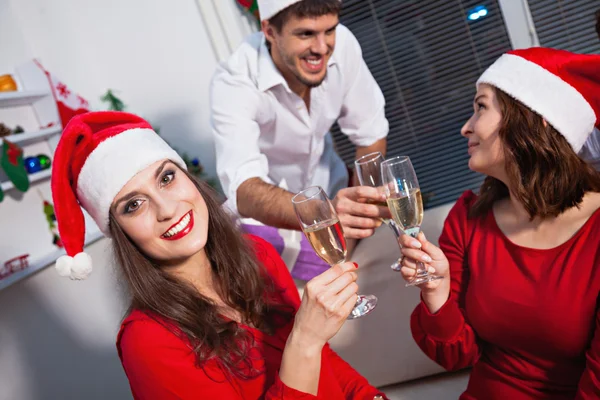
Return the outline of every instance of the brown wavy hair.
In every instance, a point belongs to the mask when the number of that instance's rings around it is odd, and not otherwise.
[[[110,218],[110,232],[113,239],[114,255],[119,266],[131,298],[130,308],[127,314],[135,309],[145,312],[191,345],[196,356],[196,365],[201,368],[207,361],[216,359],[225,370],[243,379],[251,378],[261,372],[251,369],[252,363],[248,353],[254,345],[253,335],[233,321],[224,319],[214,302],[197,291],[191,284],[166,272],[155,262],[144,255],[121,228],[111,213]],[[273,333],[277,327],[289,322],[293,312],[291,308],[268,302],[270,292],[277,290],[257,259],[249,241],[243,237],[229,215],[221,208],[214,192],[208,184],[195,178],[186,171],[179,170],[191,179],[205,200],[209,216],[207,241],[205,248],[216,282],[216,289],[224,303],[241,314],[243,322],[269,334]]]
[[[334,14],[338,15],[340,13],[342,4],[340,0],[302,0],[284,9],[269,19],[269,23],[280,33],[286,22],[293,17],[300,18],[315,18],[325,15]]]
[[[515,198],[522,204],[532,220],[536,217],[544,218],[557,216],[566,210],[581,203],[586,192],[600,192],[600,173],[578,156],[563,136],[540,116],[521,103],[497,88],[493,87],[498,100],[502,116],[499,131],[499,136],[503,145],[505,169]],[[491,210],[494,202],[509,196],[509,188],[498,179],[487,176],[480,189],[480,193],[470,212],[471,217],[483,216]]]

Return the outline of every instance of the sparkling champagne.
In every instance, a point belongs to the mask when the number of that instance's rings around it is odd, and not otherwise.
[[[333,265],[345,261],[347,251],[346,244],[341,225],[338,218],[324,221],[308,227],[304,229],[304,233],[318,256],[330,265]]]
[[[388,205],[386,202],[382,201],[374,201],[370,200],[366,202],[369,204],[373,204],[382,207],[388,207]],[[379,218],[381,221],[387,225],[391,221],[387,218]]]
[[[408,194],[404,193],[399,193],[393,194],[387,199],[387,203],[393,218],[397,225],[406,233],[414,237],[418,234],[423,218],[423,204],[420,188],[415,188],[410,190]]]

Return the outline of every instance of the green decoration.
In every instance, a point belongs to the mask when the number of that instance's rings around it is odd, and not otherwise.
[[[42,170],[49,169],[51,165],[51,161],[49,157],[48,156],[43,154],[39,154],[37,157],[40,163],[41,168]]]
[[[3,139],[2,152],[0,158],[0,164],[10,180],[14,185],[16,189],[25,192],[29,189],[29,178],[23,162],[23,152],[21,148],[5,139]]]
[[[60,248],[64,247],[60,239],[56,222],[56,218],[53,205],[45,199],[40,190],[37,189],[38,194],[42,200],[43,204],[43,212],[46,218],[49,228],[51,234],[53,238],[52,240],[53,244]]]
[[[237,0],[236,2],[246,11],[253,15],[257,20],[258,21],[260,21],[259,11],[258,4],[257,0]]]
[[[47,201],[44,200],[43,205],[43,210],[47,220],[49,227],[49,229],[53,237],[53,244],[62,249],[63,245],[58,234],[58,230],[56,224],[56,219],[54,211],[53,205]]]
[[[103,101],[108,103],[108,109],[112,111],[124,111],[125,107],[124,103],[109,89],[106,93],[101,99]]]

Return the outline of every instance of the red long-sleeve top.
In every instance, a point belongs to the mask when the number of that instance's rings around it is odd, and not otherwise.
[[[449,371],[473,366],[467,389],[459,399],[503,400],[557,399],[600,399],[600,316],[599,312],[600,274],[600,210],[595,212],[574,236],[558,247],[543,250],[527,248],[512,243],[498,227],[492,212],[481,218],[468,220],[467,213],[477,197],[470,191],[463,194],[449,214],[440,239],[440,246],[450,263],[451,285],[450,298],[436,314],[431,314],[423,302],[418,305],[411,316],[411,328],[416,342],[427,355]]]
[[[372,400],[380,391],[372,386],[348,364],[326,345],[323,350],[319,383],[317,396],[304,393],[286,386],[279,378],[278,373],[286,341],[293,325],[293,320],[280,328],[271,336],[251,327],[243,326],[254,335],[256,347],[252,351],[253,368],[264,372],[251,379],[242,379],[226,374],[216,360],[208,362],[201,368],[195,367],[195,357],[187,343],[149,315],[135,309],[123,322],[117,340],[117,348],[135,399],[219,399],[234,400],[267,399],[303,399],[351,399]],[[298,291],[286,266],[274,248],[267,242],[257,237],[248,235],[254,246],[259,261],[266,269],[277,289],[273,294],[280,303],[298,309],[300,302]]]

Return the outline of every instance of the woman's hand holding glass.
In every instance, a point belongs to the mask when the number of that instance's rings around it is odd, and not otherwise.
[[[355,263],[345,262],[336,265],[306,283],[301,305],[296,315],[292,334],[296,340],[308,347],[313,346],[318,349],[322,348],[339,330],[350,314],[356,303],[358,287],[356,283],[357,276]]]
[[[302,230],[317,255],[332,267],[342,263],[346,262],[347,251],[346,242],[342,225],[334,207],[322,188],[318,186],[312,186],[301,191],[292,198],[292,203]],[[358,295],[355,306],[347,319],[352,319],[362,317],[374,309],[377,303],[377,298],[372,295]]]
[[[421,231],[416,238],[410,236],[405,234],[400,237],[399,242],[402,247],[401,269],[400,271],[403,278],[409,283],[413,281],[417,276],[418,267],[417,260],[423,263],[428,273],[445,279],[430,280],[419,285],[422,295],[422,299],[427,306],[431,313],[437,312],[448,299],[450,292],[449,262],[441,249],[427,240],[424,234]]]
[[[403,156],[399,156],[387,160],[381,163],[381,172],[382,180],[385,185],[387,203],[396,224],[406,235],[416,238],[420,231],[424,214],[422,196],[415,170],[409,157]],[[417,257],[416,262],[416,273],[412,280],[406,283],[407,286],[417,286],[433,280],[443,279],[443,276],[430,274],[421,260]]]

